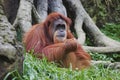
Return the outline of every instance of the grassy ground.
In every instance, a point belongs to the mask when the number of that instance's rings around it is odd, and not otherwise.
[[[24,65],[23,66],[24,70],[23,71],[23,76],[21,76],[16,72],[18,71],[14,71],[8,74],[6,77],[10,74],[12,74],[14,76],[13,80],[120,80],[120,71],[118,70],[112,70],[107,68],[103,68],[103,66],[101,65],[97,66],[93,66],[88,69],[85,69],[80,71],[76,70],[72,70],[71,68],[68,69],[56,67],[58,66],[54,63],[50,63],[45,60],[47,59],[44,59],[40,60],[36,58],[30,54],[26,54],[25,57]]]
[[[25,54],[25,58],[23,68],[23,75],[21,76],[17,71],[13,71],[7,74],[4,80],[6,80],[7,76],[11,75],[12,73],[13,77],[13,80],[120,80],[120,71],[118,70],[113,70],[108,68],[104,68],[102,65],[96,66],[92,66],[88,69],[85,69],[80,71],[76,70],[72,70],[70,67],[69,69],[61,68],[57,67],[57,64],[48,62],[47,63],[46,59],[44,59],[40,60],[34,57],[33,55],[29,54]],[[120,41],[120,25],[108,24],[107,24],[105,28],[101,30],[107,35],[107,36],[112,37],[112,38],[117,40]],[[95,54],[91,54],[92,58],[95,60],[100,60],[98,59],[105,60],[111,60],[111,58],[107,58],[106,55],[97,53]]]
[[[120,24],[108,23],[105,24],[107,25],[103,26],[105,27],[100,30],[108,36],[115,40],[120,41]]]
[[[103,26],[105,27],[100,30],[109,37],[120,42],[120,24],[108,23],[105,24],[107,25]],[[120,52],[117,53],[114,53],[107,55],[110,59],[111,57],[113,61],[119,61],[120,63]]]

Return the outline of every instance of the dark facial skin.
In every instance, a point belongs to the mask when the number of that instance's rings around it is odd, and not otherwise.
[[[63,19],[59,19],[54,22],[54,27],[55,31],[54,32],[58,31],[57,32],[57,36],[60,37],[64,37],[65,35],[66,29],[66,25],[65,21],[61,20]]]
[[[65,40],[66,38],[67,31],[65,30],[67,29],[66,26],[66,22],[64,20],[60,19],[59,19],[55,21],[54,20],[53,29],[53,35],[59,42],[60,40],[60,42]]]

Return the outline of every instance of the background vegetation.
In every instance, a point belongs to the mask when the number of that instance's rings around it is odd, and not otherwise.
[[[17,71],[13,71],[7,74],[4,80],[7,80],[7,78],[10,74],[11,75],[14,77],[13,80],[120,80],[120,71],[118,70],[114,70],[108,67],[106,68],[102,65],[91,66],[89,69],[87,69],[80,71],[76,70],[72,70],[71,67],[68,69],[64,68],[60,68],[56,66],[58,65],[54,63],[47,62],[45,58],[41,60],[37,59],[36,57],[32,55],[32,53],[30,54],[23,54],[25,55],[25,59],[23,65],[23,75],[21,76]],[[117,28],[120,28],[120,25],[107,23],[101,30],[107,35],[112,38],[117,40],[120,41],[120,33],[120,29]],[[90,53],[90,56],[91,54],[93,60],[98,60],[111,61],[115,61],[115,60],[120,58],[120,55],[118,54],[114,54],[108,55],[97,53]],[[119,31],[119,32],[115,32],[118,31]]]
[[[105,26],[104,24],[102,28],[100,28],[102,32],[111,38],[115,40],[116,40],[120,41],[120,24],[110,23],[106,23]],[[109,61],[107,60],[114,61],[120,61],[120,54],[118,53],[109,53],[105,54],[95,53],[91,53],[92,58],[95,60],[103,60],[107,61],[105,60]],[[88,42],[90,45],[89,41],[88,39]]]
[[[120,80],[120,71],[118,70],[113,70],[108,67],[107,68],[103,68],[105,67],[101,65],[92,66],[88,69],[82,70],[80,71],[76,70],[72,70],[71,67],[69,69],[61,68],[57,67],[57,64],[48,62],[44,59],[40,60],[36,58],[31,54],[24,54],[25,56],[25,58],[23,66],[23,75],[21,76],[17,71],[13,71],[7,74],[4,80],[6,80],[9,75],[11,75],[14,77],[13,80]],[[116,40],[120,41],[120,6],[120,2],[119,0],[113,1],[115,0],[81,0],[83,3],[87,11],[93,19],[98,26],[100,27],[101,31],[105,33],[108,36]],[[115,54],[113,53],[109,54],[91,53],[90,54],[94,60],[114,61],[120,61],[120,54]],[[22,38],[17,37],[20,39]],[[89,39],[88,42],[89,44]]]
[[[84,5],[84,6],[86,10],[93,19],[95,23],[96,23],[98,27],[101,27],[107,23],[105,22],[110,23],[115,23],[120,24],[120,13],[119,15],[120,11],[120,0],[81,0],[83,5]]]
[[[72,70],[71,68],[67,69],[65,68],[61,68],[57,67],[57,64],[48,62],[47,63],[46,59],[44,59],[40,60],[36,58],[31,54],[25,54],[25,59],[23,67],[24,68],[23,72],[23,76],[20,76],[17,71],[15,71],[8,73],[8,74],[5,78],[4,80],[6,80],[7,76],[11,75],[14,76],[13,80],[120,80],[120,71],[118,70],[113,70],[109,68],[103,68],[105,67],[101,65],[93,66],[91,68],[79,71],[77,70]]]
[[[111,38],[115,40],[120,41],[120,0],[115,0],[117,1],[111,0],[81,0],[86,10],[92,18],[97,25],[101,30],[102,32]],[[89,53],[91,54],[93,59],[98,60],[105,60],[116,61],[120,61],[120,54],[118,53],[114,54],[116,53],[103,54],[97,53]],[[87,44],[90,45],[91,45],[90,41],[91,40],[87,39]]]

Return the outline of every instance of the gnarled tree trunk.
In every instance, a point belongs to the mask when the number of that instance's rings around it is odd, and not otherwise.
[[[45,19],[49,13],[54,12],[58,12],[62,14],[71,18],[73,23],[72,24],[73,27],[71,29],[72,32],[77,34],[77,39],[80,44],[82,44],[84,49],[89,52],[110,53],[108,52],[120,52],[120,42],[114,40],[108,37],[102,33],[90,17],[85,10],[82,5],[80,0],[8,0],[1,0],[0,3],[0,78],[7,72],[12,69],[15,68],[16,64],[19,66],[19,60],[22,64],[22,55],[21,57],[22,50],[19,49],[21,48],[16,40],[17,39],[16,36],[19,37],[21,36],[21,40],[25,32],[27,32],[33,24],[39,23],[45,20]],[[84,46],[86,39],[86,35],[90,35],[88,37],[90,38],[92,43],[95,46]]]
[[[93,52],[107,53],[112,52],[120,52],[120,42],[118,42],[110,38],[103,34],[95,24],[88,14],[87,13],[83,7],[80,1],[81,0],[55,0],[57,1],[52,0],[48,0],[48,8],[46,8],[46,13],[46,14],[50,12],[59,12],[63,14],[63,15],[67,15],[72,19],[74,28],[77,34],[78,38],[78,42],[83,45],[84,45],[84,44],[86,40],[86,34],[88,34],[91,39],[91,42],[92,40],[94,46],[84,46],[84,48],[86,51]],[[36,21],[41,21],[41,20],[43,16],[41,16],[40,16],[38,12],[43,11],[45,12],[45,10],[41,9],[37,9],[36,10],[34,6],[33,11],[34,17],[38,17],[39,15],[39,18],[35,18],[38,20]],[[35,4],[36,6],[36,8],[38,8],[38,5],[39,7],[40,8],[44,7],[39,5]],[[46,1],[43,1],[44,4],[46,4]],[[42,0],[38,0],[38,2],[40,1]],[[44,20],[46,18],[42,19]],[[44,18],[45,17],[47,16],[44,16]],[[84,27],[83,25],[84,23]]]
[[[23,52],[23,49],[21,45],[19,44],[18,43],[16,39],[16,31],[14,27],[12,26],[8,20],[8,19],[5,14],[4,11],[3,7],[4,5],[5,7],[4,2],[0,1],[0,79],[2,79],[6,74],[7,73],[10,71],[15,70],[15,69],[19,71],[20,72],[22,72],[22,66],[21,66],[23,62],[23,54],[22,56]]]

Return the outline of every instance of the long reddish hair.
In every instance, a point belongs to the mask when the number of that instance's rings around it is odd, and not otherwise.
[[[44,22],[45,25],[48,26],[50,26],[48,25],[52,23],[56,20],[59,19],[63,19],[67,24],[69,27],[71,24],[71,19],[62,15],[61,14],[57,12],[52,12],[54,13],[49,14],[45,21]]]
[[[72,20],[64,16],[59,13],[55,12],[54,12],[50,14],[49,14],[45,21],[41,23],[35,25],[31,27],[31,29],[26,33],[25,34],[23,39],[23,43],[25,43],[26,49],[27,51],[33,49],[36,51],[40,51],[40,49],[43,49],[41,48],[49,44],[53,43],[53,42],[49,33],[47,33],[52,31],[49,30],[50,24],[52,24],[55,20],[59,19],[63,19],[66,23],[68,27],[69,25],[70,27],[71,21]],[[71,36],[69,33],[68,36]]]

